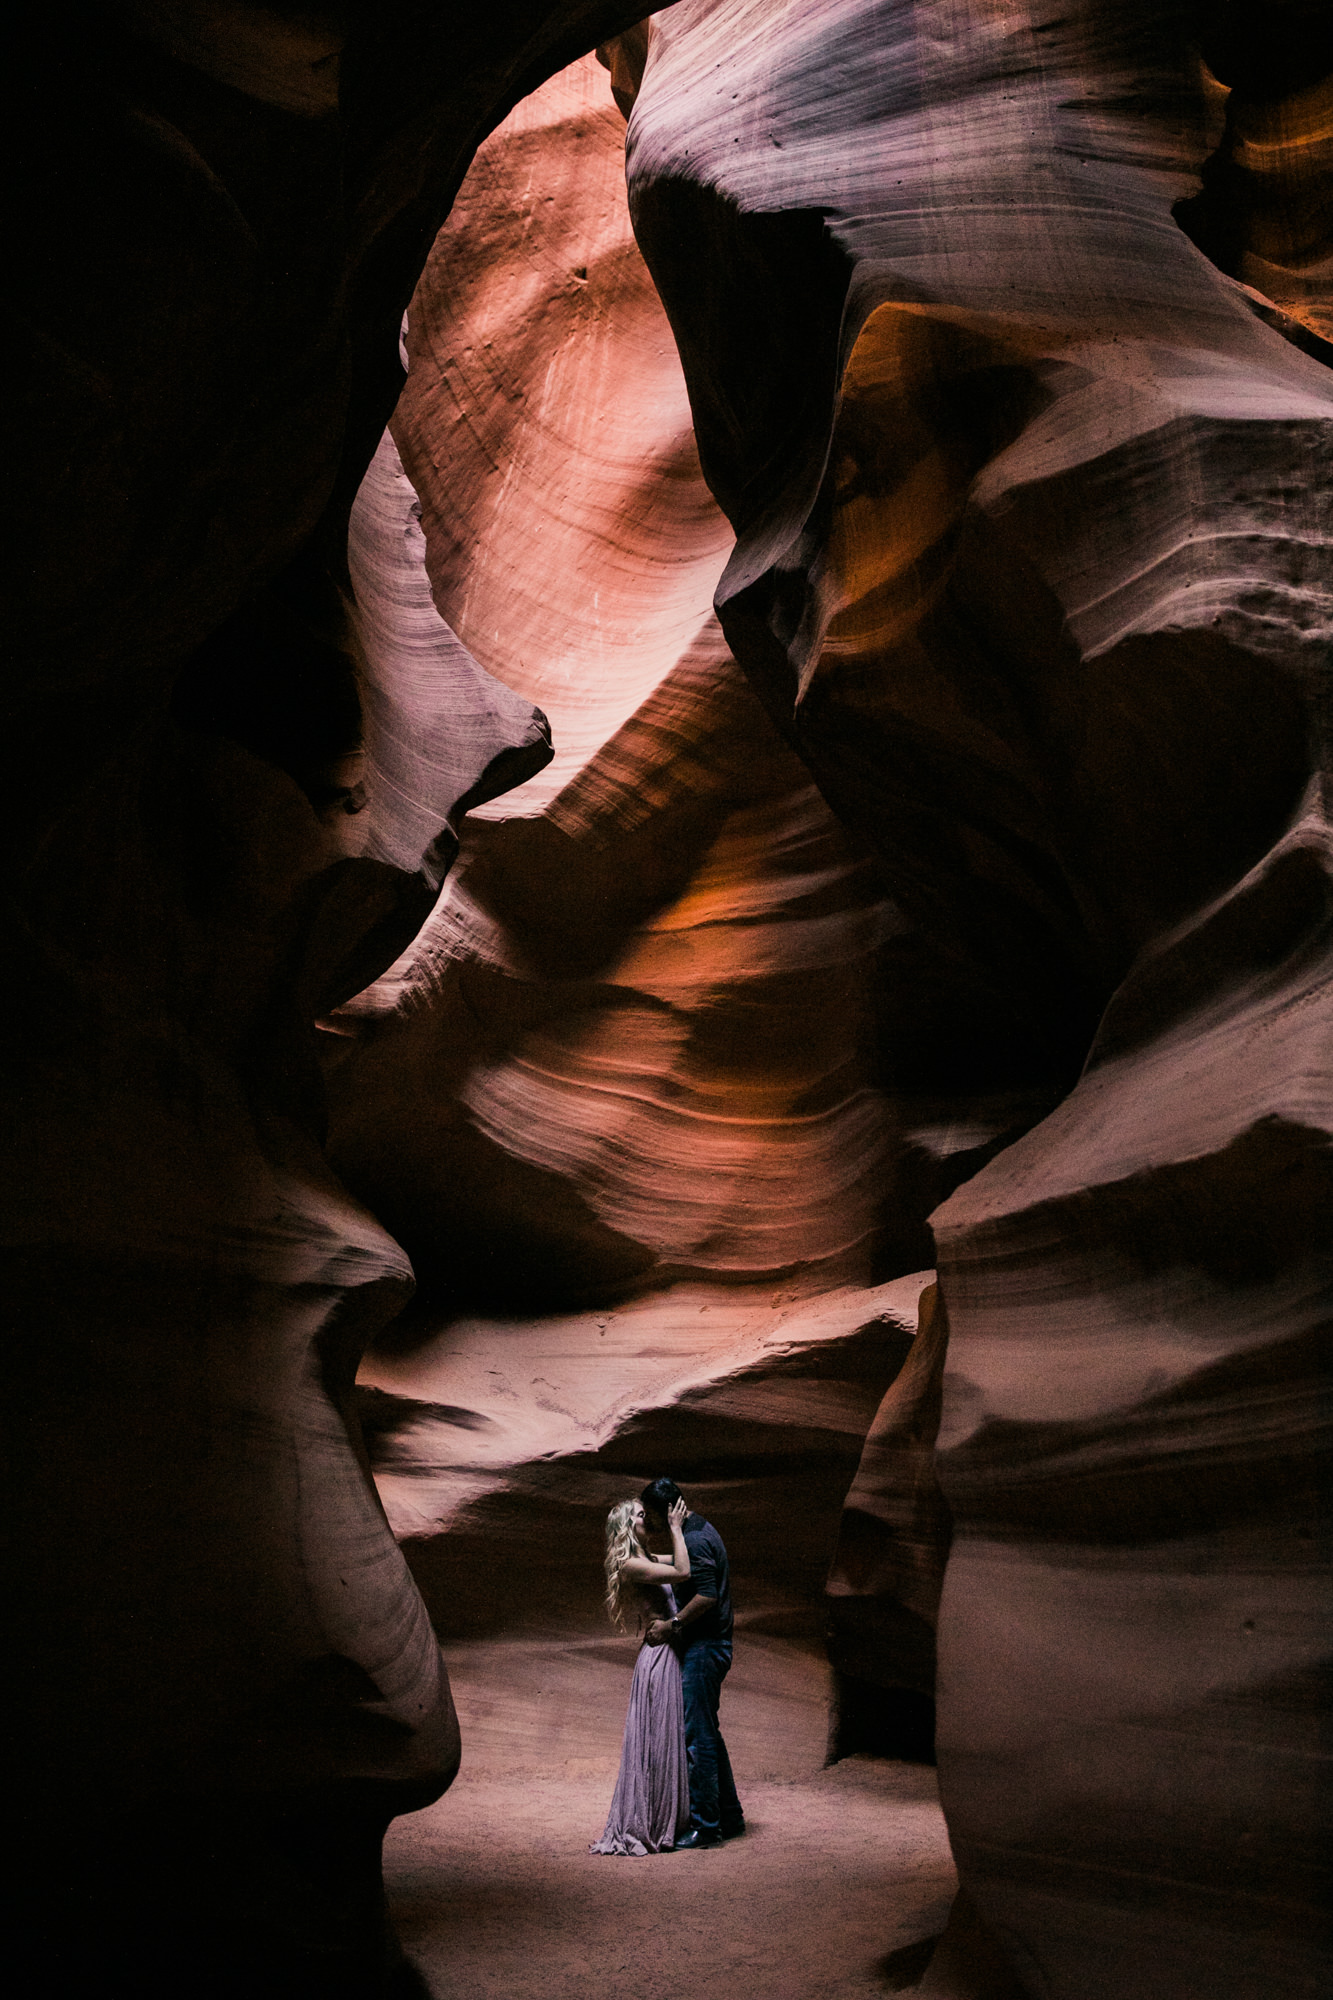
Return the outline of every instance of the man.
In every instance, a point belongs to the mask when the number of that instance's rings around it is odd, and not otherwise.
[[[683,1533],[691,1568],[689,1585],[680,1587],[684,1600],[675,1618],[651,1621],[646,1634],[649,1644],[674,1643],[681,1660],[691,1825],[673,1844],[677,1850],[708,1848],[744,1833],[745,1824],[718,1718],[721,1684],[731,1664],[733,1623],[726,1549],[717,1530],[698,1513],[687,1513]],[[652,1481],[641,1493],[646,1525],[654,1536],[666,1533],[668,1510],[681,1495],[675,1482],[663,1476]]]

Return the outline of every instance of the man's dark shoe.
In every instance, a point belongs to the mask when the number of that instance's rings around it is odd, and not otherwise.
[[[720,1835],[716,1833],[707,1833],[692,1826],[673,1843],[673,1851],[689,1851],[715,1847],[721,1844]]]
[[[719,1828],[719,1839],[724,1842],[743,1836],[746,1831],[746,1824],[743,1819],[732,1825],[724,1824]]]

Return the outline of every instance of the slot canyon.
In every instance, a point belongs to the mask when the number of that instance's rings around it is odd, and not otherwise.
[[[1333,1315],[1333,855],[1328,812],[1333,633],[1333,14],[1308,0],[680,0],[644,17],[642,0],[80,0],[32,18],[8,74],[12,839],[5,1172],[14,1990],[94,2000],[722,2000],[742,1984],[760,2000],[1314,2000],[1329,1989],[1327,1334]],[[736,1659],[721,1705],[749,1830],[713,1855],[591,1856],[616,1776],[636,1641],[606,1621],[603,1520],[662,1472],[723,1532],[735,1579]]]

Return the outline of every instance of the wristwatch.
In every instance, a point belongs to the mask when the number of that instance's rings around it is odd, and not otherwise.
[[[674,1616],[669,1621],[672,1633],[678,1635],[680,1630],[680,1622],[678,1617]]]

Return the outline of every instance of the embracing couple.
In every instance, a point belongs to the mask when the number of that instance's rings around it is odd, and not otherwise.
[[[613,1624],[625,1630],[627,1609],[636,1608],[643,1637],[633,1676],[618,1779],[604,1833],[590,1852],[633,1855],[712,1847],[745,1831],[745,1823],[718,1721],[719,1691],[732,1659],[732,1615],[727,1554],[716,1528],[687,1507],[674,1481],[658,1477],[638,1497],[612,1507],[606,1526],[606,1602]],[[648,1537],[670,1539],[671,1555],[653,1554]]]

